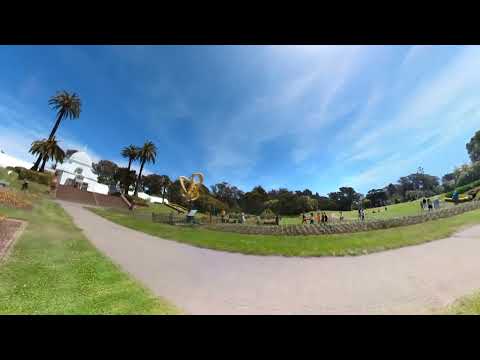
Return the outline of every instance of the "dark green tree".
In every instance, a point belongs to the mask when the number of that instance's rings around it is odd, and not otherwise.
[[[480,130],[478,130],[466,145],[466,148],[470,157],[471,161],[474,162],[480,161]]]
[[[97,175],[98,179],[97,178],[98,182],[107,185],[113,185],[118,184],[116,180],[115,175],[118,169],[118,165],[109,160],[100,160],[99,162],[92,165],[93,172]]]

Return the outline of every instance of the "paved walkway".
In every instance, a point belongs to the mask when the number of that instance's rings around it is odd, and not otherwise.
[[[464,230],[449,238],[420,245],[357,257],[290,258],[253,256],[202,249],[155,237],[120,226],[91,213],[78,205],[59,201],[94,245],[155,292],[191,314],[410,314],[427,313],[436,308],[444,306],[459,297],[480,289],[480,225]]]

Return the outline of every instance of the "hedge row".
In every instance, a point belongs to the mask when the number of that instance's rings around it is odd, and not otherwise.
[[[478,180],[463,186],[457,187],[455,190],[460,194],[464,193],[475,188],[480,186],[480,180]],[[453,191],[447,192],[445,196],[448,198],[451,198],[453,194]]]
[[[18,174],[18,178],[21,180],[27,179],[26,180],[49,186],[51,183],[53,176],[54,175],[48,172],[43,173],[35,171],[21,167],[8,167],[8,169],[10,169],[14,171]]]
[[[419,215],[400,218],[395,218],[384,220],[379,220],[360,222],[348,222],[299,225],[292,224],[276,226],[262,226],[234,224],[216,224],[206,225],[207,229],[256,235],[285,235],[289,236],[302,235],[314,235],[331,234],[348,233],[373,230],[385,229],[403,226],[413,225],[433,220],[454,216],[462,213],[480,208],[480,201],[474,201],[469,203],[459,205],[445,209],[436,210],[432,212]]]

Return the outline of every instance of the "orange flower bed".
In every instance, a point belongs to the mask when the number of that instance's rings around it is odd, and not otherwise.
[[[0,191],[0,204],[5,206],[17,208],[31,208],[32,204],[28,201],[25,200],[18,194],[14,192],[8,191]]]

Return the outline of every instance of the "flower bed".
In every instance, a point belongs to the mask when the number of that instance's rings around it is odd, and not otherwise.
[[[20,208],[25,209],[31,209],[32,205],[30,201],[25,200],[21,194],[8,190],[2,190],[4,191],[0,191],[0,205],[8,207]]]
[[[22,226],[22,222],[8,219],[4,216],[0,214],[0,261],[6,253],[8,249],[11,245],[14,239],[16,233],[18,229]]]

